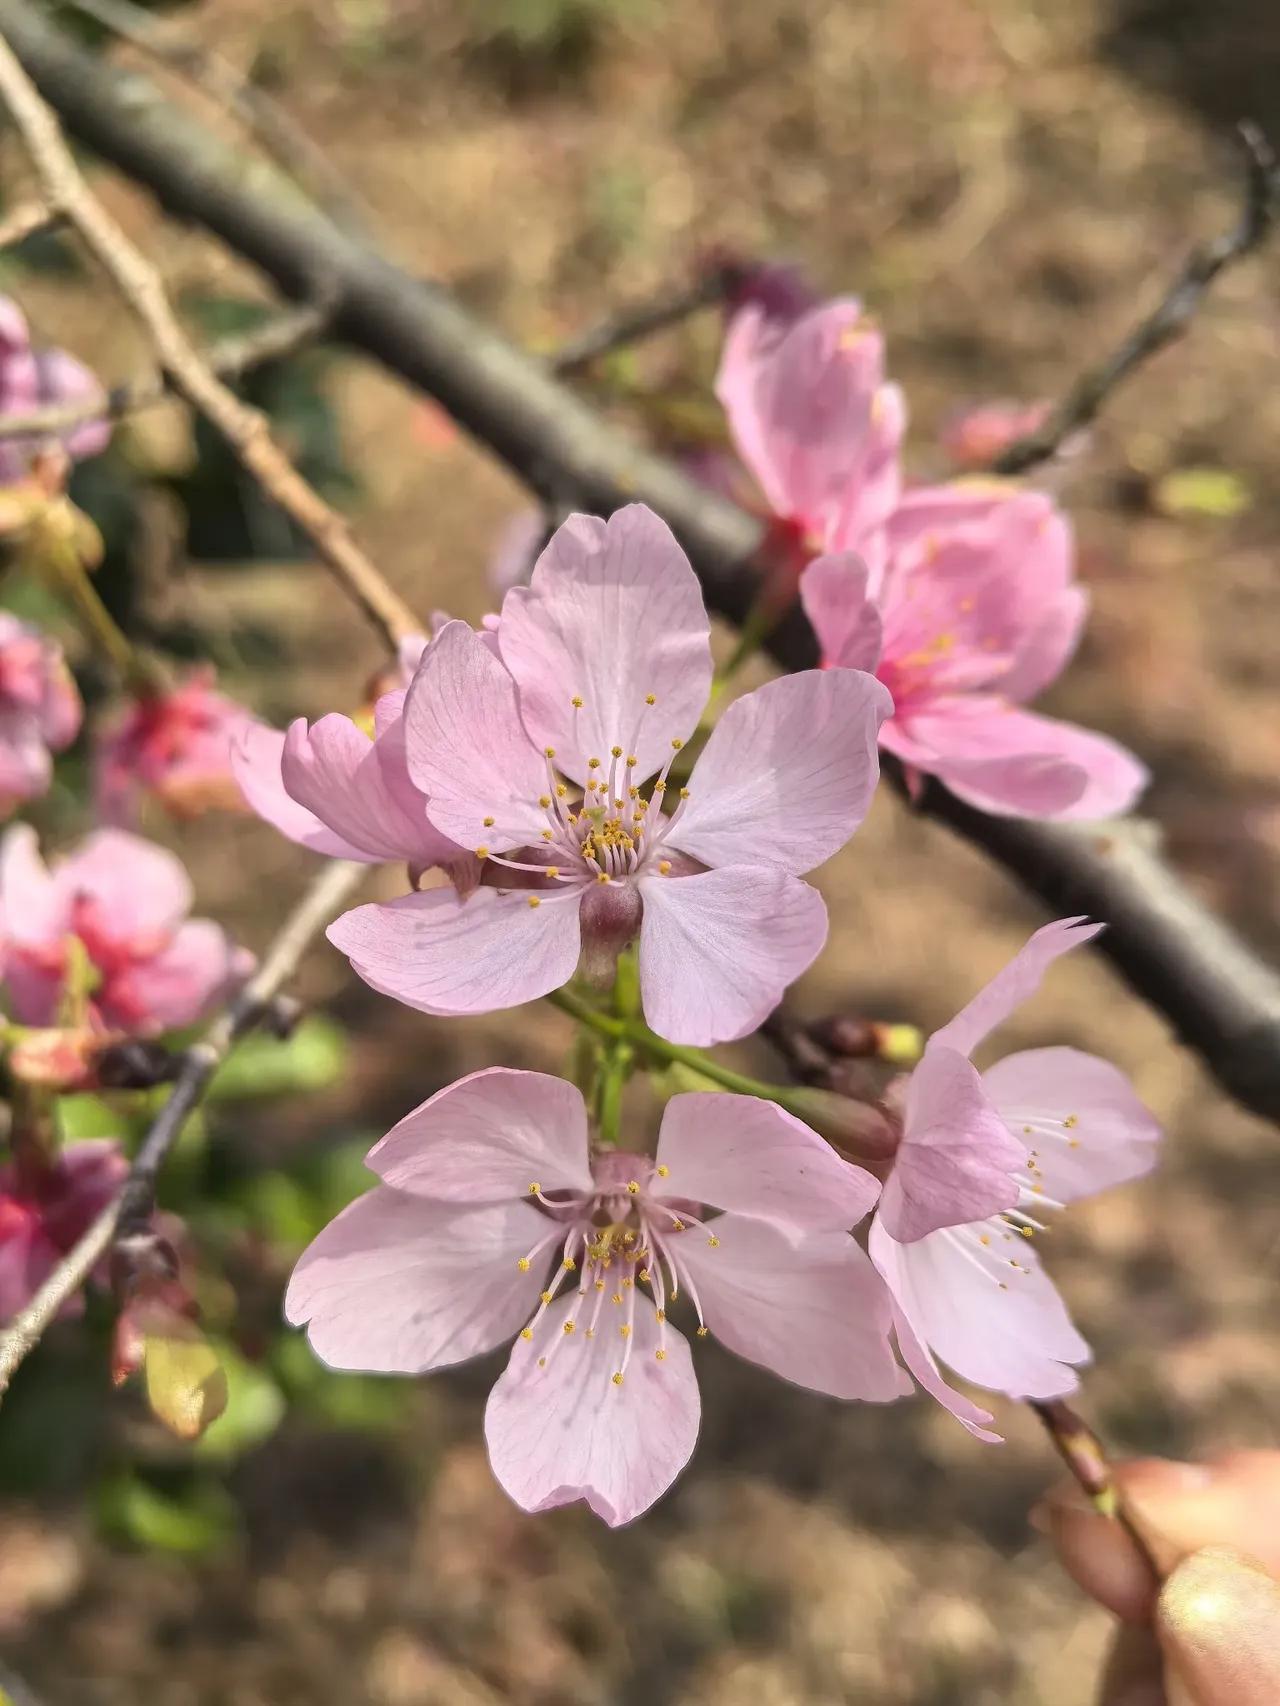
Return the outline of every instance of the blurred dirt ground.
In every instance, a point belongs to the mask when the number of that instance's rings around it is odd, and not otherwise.
[[[912,406],[914,470],[938,474],[937,430],[967,400],[1050,395],[1121,332],[1189,245],[1231,218],[1234,160],[1220,125],[1276,91],[1271,7],[1032,1],[586,0],[535,9],[572,23],[554,50],[524,45],[503,21],[534,19],[535,0],[286,0],[268,14],[248,0],[213,0],[182,15],[238,64],[270,61],[281,100],[329,150],[389,247],[407,266],[451,280],[514,335],[542,346],[675,278],[716,241],[800,260],[825,290],[859,292],[880,318]],[[0,1634],[5,1652],[51,1706],[291,1706],[323,1700],[387,1706],[679,1702],[684,1706],[1079,1705],[1089,1700],[1108,1626],[1062,1579],[1026,1515],[1056,1471],[1034,1422],[1007,1406],[1008,1445],[983,1449],[923,1399],[881,1413],[787,1389],[710,1346],[700,1361],[706,1410],[699,1453],[673,1494],[632,1530],[612,1535],[580,1509],[526,1520],[489,1480],[478,1428],[494,1361],[420,1386],[408,1422],[390,1438],[287,1424],[233,1475],[246,1539],[229,1558],[199,1563],[109,1551],[75,1509],[0,1509]],[[1064,481],[1096,610],[1085,651],[1053,705],[1134,745],[1157,773],[1150,800],[1178,866],[1266,953],[1280,952],[1280,728],[1275,681],[1280,545],[1280,326],[1276,249],[1227,277],[1189,337],[1127,388]],[[1098,1356],[1084,1402],[1117,1450],[1203,1453],[1276,1439],[1280,1152],[1274,1132],[1235,1111],[1111,974],[1080,955],[1008,1029],[1008,1046],[1065,1040],[1121,1063],[1169,1127],[1165,1166],[1152,1182],[1083,1207],[1053,1232],[1048,1258]],[[882,797],[866,830],[820,877],[835,921],[828,953],[796,993],[799,1006],[940,1022],[1010,954],[1040,917],[974,855]],[[386,571],[422,608],[481,614],[491,545],[522,497],[503,473],[386,376],[346,363],[335,378],[347,451],[362,484],[360,532]],[[308,976],[362,1037],[354,1079],[332,1103],[288,1112],[281,1146],[390,1121],[458,1072],[485,1063],[557,1065],[567,1032],[556,1016],[437,1024],[372,997],[323,951]],[[320,711],[356,697],[377,651],[315,571],[284,569],[198,582],[208,622],[278,622],[288,667],[236,685],[273,716]],[[199,871],[202,903],[260,945],[308,862],[257,824],[228,819],[179,836]],[[137,341],[96,286],[21,281],[37,326],[117,379],[138,366]],[[191,234],[157,226],[141,197],[115,187],[111,198],[182,285],[238,279],[228,259]],[[717,332],[712,318],[643,356],[646,383],[708,371]],[[1233,475],[1236,514],[1179,513],[1177,474],[1204,468]],[[177,417],[143,425],[158,442]]]

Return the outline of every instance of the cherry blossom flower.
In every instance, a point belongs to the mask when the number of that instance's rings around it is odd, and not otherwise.
[[[957,412],[946,422],[940,435],[940,445],[957,473],[985,473],[1009,445],[1037,430],[1049,416],[1052,406],[1046,402],[1023,403],[995,400],[971,405]]]
[[[874,670],[893,696],[894,714],[881,730],[881,745],[901,758],[911,777],[934,774],[956,795],[990,813],[1092,820],[1126,811],[1149,779],[1135,757],[1107,738],[1022,708],[1060,675],[1077,646],[1087,609],[1087,594],[1074,579],[1070,525],[1049,497],[990,481],[918,489],[906,495],[885,527],[886,554],[879,574],[848,551],[811,562],[801,578],[801,598],[828,665]]]
[[[620,950],[638,936],[641,993],[647,1021],[669,1040],[702,1045],[750,1033],[819,953],[828,930],[823,899],[800,878],[845,845],[866,813],[878,776],[876,734],[889,698],[870,677],[853,671],[806,672],[775,680],[731,705],[712,732],[685,788],[668,784],[672,766],[695,727],[711,685],[709,626],[696,577],[665,524],[641,505],[602,520],[576,515],[560,528],[542,555],[530,585],[507,593],[499,629],[500,657],[463,623],[446,623],[424,658],[404,704],[407,767],[438,830],[485,861],[485,881],[467,900],[440,889],[356,908],[331,925],[329,936],[370,985],[424,1011],[441,1014],[485,1012],[522,1003],[565,985],[580,965],[597,981],[608,980]]]
[[[132,699],[99,734],[95,754],[95,793],[99,819],[115,827],[133,827],[138,821],[143,800],[151,796],[176,817],[195,816],[212,807],[244,808],[231,770],[232,745],[254,722],[247,709],[216,691],[213,669],[197,668],[175,687]]]
[[[842,299],[815,308],[793,320],[776,317],[758,302],[741,309],[729,326],[716,385],[737,450],[756,480],[779,525],[792,535],[801,560],[824,551],[859,550],[875,568],[883,551],[882,528],[897,504],[901,488],[899,453],[907,419],[901,390],[884,380],[884,339],[854,299]]]
[[[51,753],[66,749],[78,733],[82,715],[81,700],[57,642],[6,612],[0,612],[0,812],[8,812],[17,804],[47,793],[52,774]]]
[[[22,416],[48,406],[106,398],[98,381],[80,362],[60,350],[37,351],[32,348],[26,319],[12,299],[0,296],[0,416]],[[22,481],[37,453],[52,443],[58,445],[74,461],[96,455],[106,448],[112,432],[106,420],[88,422],[63,433],[0,441],[0,486]]]
[[[1019,1051],[979,1075],[968,1059],[974,1048],[1037,990],[1045,971],[1059,956],[1095,936],[1103,926],[1075,918],[1046,925],[954,1019],[935,1034],[899,1096],[903,1134],[870,1231],[869,1253],[893,1294],[896,1338],[904,1361],[921,1385],[982,1439],[997,1439],[987,1428],[992,1416],[946,1385],[935,1358],[972,1383],[1017,1398],[1046,1399],[1072,1391],[1078,1383],[1073,1366],[1088,1361],[1089,1351],[1031,1245],[1046,1216],[1071,1201],[1144,1174],[1155,1164],[1159,1127],[1121,1072],[1105,1060],[1066,1046]]]
[[[4,952],[4,980],[13,1017],[23,1025],[90,1024],[105,1031],[145,1036],[194,1023],[252,970],[253,959],[210,920],[187,918],[192,898],[190,881],[180,861],[169,851],[127,833],[109,829],[97,831],[50,871],[42,863],[34,830],[21,824],[11,827],[0,842],[0,939]]]
[[[769,1102],[726,1094],[681,1093],[667,1103],[656,1155],[590,1150],[583,1097],[570,1084],[543,1074],[494,1067],[450,1085],[406,1117],[372,1149],[367,1161],[383,1182],[344,1210],[303,1253],[287,1289],[286,1316],[307,1327],[314,1351],[332,1367],[417,1374],[463,1362],[515,1337],[514,1353],[488,1399],[485,1428],[493,1472],[518,1505],[534,1512],[584,1499],[611,1527],[634,1520],[668,1489],[693,1452],[701,1410],[689,1343],[667,1318],[670,1307],[687,1294],[699,1326],[738,1354],[799,1385],[846,1399],[888,1401],[909,1386],[888,1348],[888,1298],[850,1230],[876,1201],[872,1176],[842,1160],[807,1126]]]
[[[0,1322],[8,1321],[25,1306],[64,1254],[72,1248],[120,1188],[128,1172],[128,1163],[113,1140],[95,1140],[69,1144],[50,1163],[0,1166]],[[83,1306],[77,1297],[67,1303],[62,1313],[75,1313]]]

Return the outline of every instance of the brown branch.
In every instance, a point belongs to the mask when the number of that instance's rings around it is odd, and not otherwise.
[[[333,332],[432,396],[552,505],[567,503],[604,514],[639,498],[667,519],[691,557],[712,609],[738,623],[751,611],[757,579],[751,564],[761,539],[760,524],[662,459],[639,448],[533,359],[472,318],[448,293],[412,278],[366,246],[356,245],[316,213],[274,201],[248,186],[233,157],[139,77],[121,74],[66,42],[26,0],[0,0],[0,29],[80,139],[154,192],[173,214],[202,224],[263,270],[288,295],[306,298],[316,277],[332,280],[338,299]],[[1085,912],[1108,921],[1099,949],[1242,1104],[1273,1119],[1280,1118],[1280,977],[1204,908],[1159,856],[1150,827],[1134,823],[1107,832],[986,817],[935,785],[926,790],[920,809],[984,851],[1057,914]],[[795,611],[769,636],[768,647],[784,669],[809,668],[816,660],[813,636]]]
[[[692,282],[669,290],[643,303],[609,316],[594,327],[565,343],[549,358],[552,371],[563,377],[574,376],[605,355],[649,337],[684,320],[704,308],[723,302],[741,277],[741,268],[725,264],[707,267]]]
[[[42,201],[27,201],[19,204],[0,220],[0,250],[15,246],[37,233],[51,229],[61,223],[61,215],[50,208]]]
[[[103,399],[84,399],[73,403],[53,404],[23,413],[0,416],[0,440],[57,435],[93,421],[116,421],[166,400],[174,394],[168,381],[158,371],[112,387]],[[226,382],[240,379],[259,367],[296,352],[320,333],[331,316],[331,307],[319,302],[289,308],[253,331],[220,340],[207,351],[204,358],[211,371]]]
[[[209,368],[175,316],[158,271],[134,245],[89,190],[64,139],[59,124],[7,42],[0,40],[0,93],[21,136],[48,204],[62,212],[106,271],[146,331],[163,370],[175,390],[213,424],[248,471],[308,537],[320,556],[393,647],[402,637],[420,631],[423,624],[393,590],[353,538],[346,520],[320,497],[275,442],[264,416],[241,401]]]
[[[253,978],[199,1040],[184,1051],[170,1092],[141,1145],[121,1191],[63,1259],[0,1336],[0,1400],[19,1366],[109,1251],[117,1235],[143,1224],[152,1212],[157,1177],[190,1113],[199,1105],[217,1069],[237,1040],[261,1020],[271,1001],[294,974],[309,944],[349,899],[370,868],[366,865],[337,861],[326,864],[285,921]]]
[[[1142,319],[1108,358],[1080,377],[1037,429],[1007,445],[992,464],[993,472],[1006,476],[1022,474],[1053,457],[1067,439],[1092,424],[1114,392],[1136,369],[1186,331],[1213,282],[1225,268],[1260,248],[1273,229],[1280,200],[1280,181],[1275,154],[1263,133],[1253,123],[1241,123],[1238,133],[1245,157],[1242,210],[1229,232],[1194,249],[1155,309]]]
[[[1057,1453],[1082,1491],[1100,1514],[1117,1522],[1132,1542],[1150,1571],[1154,1583],[1159,1584],[1163,1577],[1146,1540],[1125,1508],[1121,1492],[1115,1481],[1107,1455],[1098,1436],[1064,1400],[1028,1401],[1028,1406],[1042,1423]]]

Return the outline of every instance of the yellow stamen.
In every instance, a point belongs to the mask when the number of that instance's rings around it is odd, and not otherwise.
[[[531,1264],[529,1257],[522,1257],[518,1259],[517,1266],[520,1272],[526,1272],[530,1270]]]

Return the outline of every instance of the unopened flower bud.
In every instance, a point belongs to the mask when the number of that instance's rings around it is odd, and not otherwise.
[[[891,1159],[899,1144],[901,1133],[898,1123],[881,1108],[868,1102],[859,1101],[822,1089],[802,1088],[788,1094],[786,1107],[829,1141],[845,1158],[858,1163],[880,1163]]]

